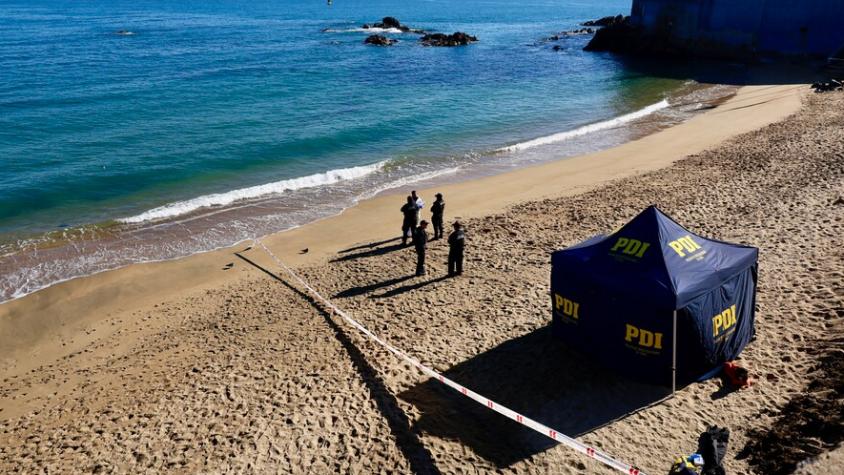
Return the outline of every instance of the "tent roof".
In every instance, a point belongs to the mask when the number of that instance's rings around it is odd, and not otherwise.
[[[712,240],[690,232],[654,206],[650,206],[617,231],[607,236],[591,238],[582,243],[554,253],[551,259],[556,272],[563,272],[582,281],[614,293],[622,293],[651,303],[655,306],[677,309],[685,307],[691,300],[719,286],[725,281],[756,263],[758,256],[758,248]]]

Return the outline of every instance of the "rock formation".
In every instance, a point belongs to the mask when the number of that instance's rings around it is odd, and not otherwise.
[[[388,38],[382,35],[371,35],[364,40],[364,44],[379,46],[390,46],[398,42],[398,40]]]
[[[420,29],[414,29],[400,23],[398,19],[389,16],[382,18],[381,22],[361,25],[363,29],[371,29],[375,28],[382,29],[396,29],[408,33],[425,34],[426,32]]]
[[[427,34],[420,38],[421,43],[426,46],[445,47],[464,46],[478,41],[477,37],[461,32],[456,32],[450,35],[439,33]]]

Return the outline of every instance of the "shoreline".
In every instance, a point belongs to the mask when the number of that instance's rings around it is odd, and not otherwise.
[[[126,316],[169,300],[229,284],[254,271],[241,266],[232,253],[247,246],[237,245],[172,260],[135,264],[65,281],[0,304],[0,334],[10,335],[0,341],[0,375],[6,377],[39,366],[44,362],[72,353],[95,339],[93,332],[80,335],[81,328],[100,327],[106,319]],[[434,191],[443,191],[447,204],[447,220],[472,218],[493,214],[517,203],[549,197],[569,196],[595,188],[616,179],[640,174],[667,166],[685,157],[714,146],[729,138],[780,120],[800,109],[803,86],[745,86],[726,102],[683,123],[610,149],[429,189],[420,189],[420,194],[430,203]],[[348,247],[365,242],[376,242],[396,237],[400,221],[397,210],[402,202],[395,197],[413,185],[365,200],[337,215],[320,219],[298,227],[267,236],[262,240],[288,264],[298,267],[317,263]],[[116,325],[101,329],[96,338],[118,330]],[[231,270],[221,270],[229,263],[235,264]],[[298,253],[305,248],[310,249],[306,255]]]
[[[559,132],[531,131],[529,136],[513,141],[504,140],[493,148],[458,154],[439,165],[395,157],[370,164],[356,165],[265,183],[258,183],[167,202],[156,207],[142,208],[122,217],[29,235],[5,235],[0,245],[0,266],[10,270],[0,285],[0,303],[14,300],[57,284],[134,264],[164,262],[235,246],[247,239],[288,230],[339,214],[360,202],[382,195],[394,194],[405,186],[434,187],[474,180],[522,168],[609,149],[685,122],[733,96],[738,86],[689,82],[668,92],[663,100],[633,111]],[[408,175],[408,168],[420,167],[419,171]]]

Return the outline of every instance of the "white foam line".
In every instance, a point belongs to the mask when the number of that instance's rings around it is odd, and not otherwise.
[[[401,178],[377,187],[358,197],[359,200],[369,198],[377,195],[385,191],[397,188],[411,184],[428,180],[442,176],[457,173],[460,169],[460,167],[453,167],[444,169],[426,172]]]
[[[361,178],[382,169],[387,162],[383,161],[370,165],[333,170],[321,173],[234,190],[228,192],[205,195],[188,200],[176,202],[152,209],[137,215],[117,220],[123,223],[139,223],[164,219],[186,214],[201,208],[223,206],[239,201],[283,192],[334,184],[341,181]]]
[[[576,129],[530,140],[525,142],[515,144],[498,149],[497,152],[506,152],[519,151],[536,147],[560,142],[599,131],[613,128],[618,126],[641,118],[660,110],[671,106],[668,100],[663,100],[658,103],[650,105],[640,110],[604,121],[586,125]]]
[[[395,28],[388,28],[372,27],[368,28],[356,27],[357,28],[339,29],[331,29],[331,28],[323,30],[323,32],[328,33],[347,33],[360,32],[381,33],[400,34],[405,32],[399,29]]]

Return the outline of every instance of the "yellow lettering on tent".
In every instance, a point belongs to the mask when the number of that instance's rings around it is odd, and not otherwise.
[[[611,249],[611,251],[616,251],[620,248],[624,248],[628,243],[630,241],[626,238],[620,237],[615,244]]]
[[[687,254],[692,253],[701,248],[699,244],[694,241],[690,235],[687,235],[669,243],[669,246],[681,257],[685,257]]]
[[[712,318],[713,332],[713,336],[716,337],[736,325],[737,321],[736,308],[736,304],[731,305],[731,306]]]
[[[554,295],[555,301],[555,307],[556,311],[566,316],[571,317],[575,319],[579,319],[579,304],[571,300],[560,295],[555,293]]]
[[[645,252],[650,246],[650,244],[636,239],[620,237],[609,251],[614,252],[620,252],[626,255],[642,258]]]
[[[657,349],[662,349],[662,342],[663,334],[661,333],[655,333],[655,339],[654,348]]]
[[[635,342],[636,345],[642,348],[661,350],[663,346],[663,333],[642,329],[630,324],[626,324],[625,341],[631,343]]]
[[[627,324],[626,327],[626,332],[625,341],[630,342],[632,342],[635,337],[636,339],[639,335],[639,329],[633,325]]]

